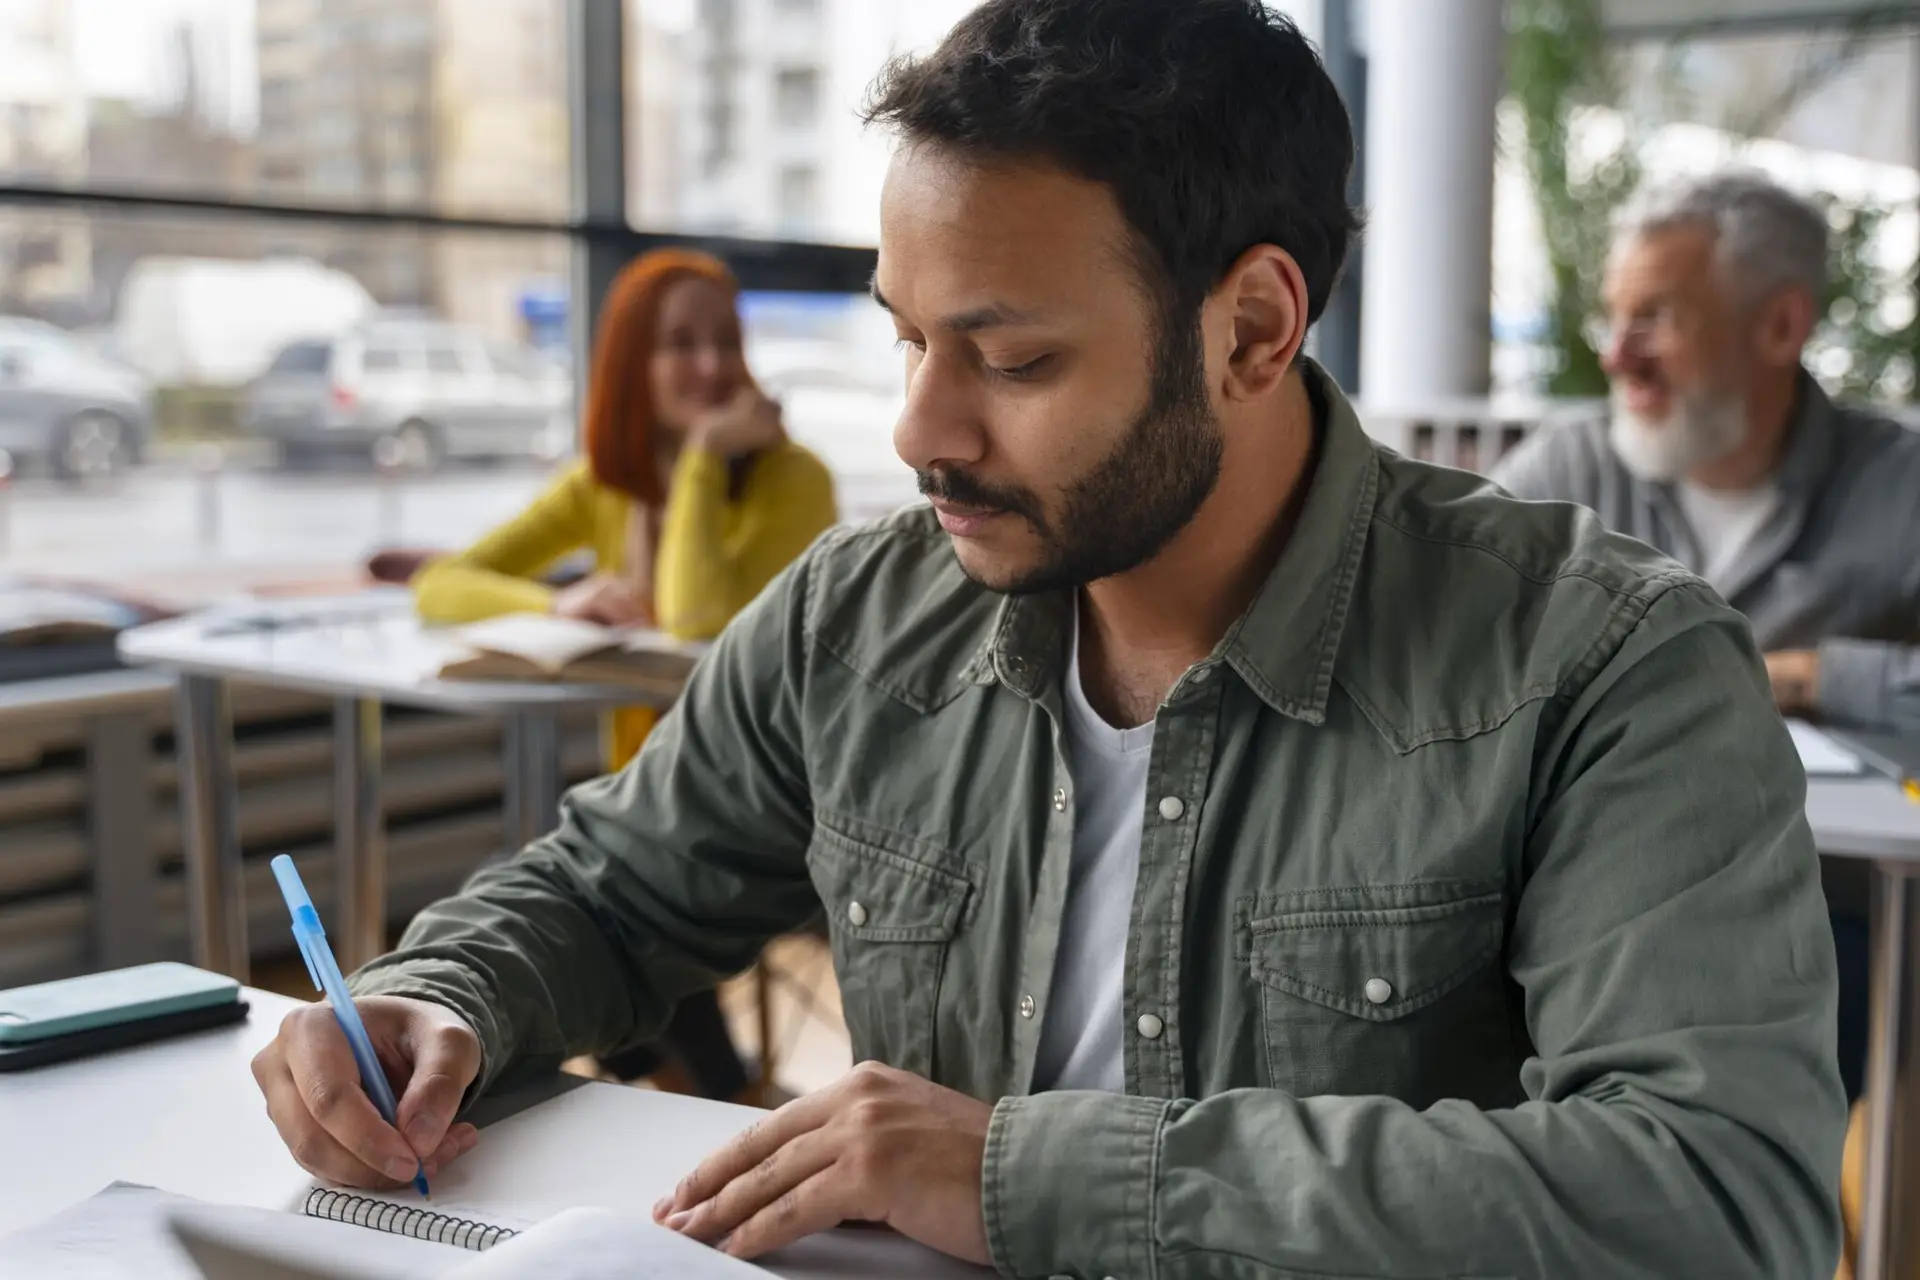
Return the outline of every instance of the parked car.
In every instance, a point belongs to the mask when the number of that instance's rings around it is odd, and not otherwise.
[[[150,387],[141,374],[92,352],[74,336],[54,326],[25,318],[0,317],[0,444],[18,463],[47,465],[59,477],[74,482],[112,478],[143,460],[154,428]]]
[[[161,387],[238,388],[259,375],[279,348],[301,338],[335,336],[378,315],[378,305],[364,286],[348,273],[300,257],[272,257],[256,260],[205,259],[159,255],[142,257],[132,266],[118,292],[110,333],[115,347],[125,360]]]
[[[332,456],[357,455],[401,463],[416,470],[430,470],[449,458],[562,456],[573,440],[570,379],[565,369],[529,351],[487,341],[473,330],[439,321],[381,319],[358,326],[335,338],[297,341],[282,348],[248,391],[240,418],[244,429],[280,445],[284,465],[297,468]]]

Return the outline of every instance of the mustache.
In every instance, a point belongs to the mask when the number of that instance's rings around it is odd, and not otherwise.
[[[918,490],[924,496],[974,508],[1020,515],[1035,523],[1039,521],[1039,504],[1034,495],[1024,489],[994,486],[964,471],[948,467],[915,471]]]

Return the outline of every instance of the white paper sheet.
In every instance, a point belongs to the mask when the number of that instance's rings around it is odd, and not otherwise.
[[[520,1229],[576,1207],[604,1209],[619,1214],[649,1216],[652,1205],[706,1157],[766,1112],[716,1103],[689,1104],[689,1099],[609,1084],[589,1083],[484,1128],[478,1146],[433,1180],[431,1205],[439,1213]],[[887,1230],[846,1229],[811,1238],[765,1259],[766,1269],[789,1280],[880,1280],[897,1277],[919,1280],[977,1280],[987,1272],[932,1252]],[[366,1193],[408,1207],[419,1207],[417,1193]]]
[[[429,1206],[436,1213],[522,1230],[571,1207],[591,1207],[642,1215],[686,1173],[764,1111],[716,1104],[688,1107],[682,1097],[591,1082],[485,1128],[475,1149],[442,1171],[432,1182]],[[424,1207],[416,1192],[405,1189],[394,1192],[354,1192],[408,1208]]]
[[[772,1280],[769,1272],[721,1253],[658,1226],[647,1217],[583,1208],[564,1211],[522,1236],[491,1249],[449,1273],[444,1280],[518,1280],[537,1276],[544,1280]]]
[[[170,1221],[174,1215],[212,1216],[231,1237],[295,1256],[332,1260],[340,1275],[373,1280],[433,1280],[461,1259],[452,1249],[358,1228],[261,1209],[208,1205],[187,1197],[140,1186],[116,1183],[95,1196],[0,1242],[0,1277],[59,1277],[63,1280],[204,1280],[204,1274],[176,1240]]]
[[[1811,777],[1834,776],[1858,776],[1866,771],[1865,764],[1858,755],[1844,748],[1831,737],[1803,721],[1789,719],[1787,725],[1806,773]]]

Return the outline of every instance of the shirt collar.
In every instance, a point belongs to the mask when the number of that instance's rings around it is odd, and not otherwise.
[[[1803,369],[1799,375],[1795,409],[1781,461],[1773,477],[1787,505],[1804,508],[1824,485],[1833,460],[1837,430],[1836,423],[1837,409],[1816,381]]]
[[[1314,725],[1323,722],[1331,690],[1332,674],[1355,589],[1379,486],[1376,450],[1349,401],[1322,368],[1303,357],[1302,369],[1313,404],[1317,441],[1305,499],[1291,536],[1254,600],[1230,628],[1208,661],[1229,664],[1261,699],[1279,713]],[[1059,687],[1072,623],[1072,592],[1005,598],[996,625],[970,669],[975,680],[984,684],[995,679],[1030,699]]]

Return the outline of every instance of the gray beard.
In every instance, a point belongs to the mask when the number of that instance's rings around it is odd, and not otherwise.
[[[1650,483],[1671,483],[1682,479],[1696,468],[1726,456],[1740,445],[1748,430],[1746,405],[1738,395],[1697,392],[1680,398],[1664,419],[1648,419],[1627,408],[1622,393],[1613,394],[1609,436],[1616,455],[1631,474]]]

